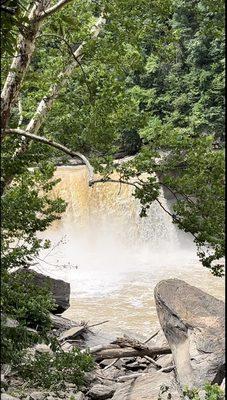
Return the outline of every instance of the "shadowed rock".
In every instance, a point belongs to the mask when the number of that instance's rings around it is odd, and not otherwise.
[[[157,311],[160,323],[164,333],[167,339],[172,352],[177,373],[177,378],[182,388],[186,385],[190,387],[200,387],[207,382],[216,383],[220,384],[224,377],[224,368],[225,364],[224,353],[224,303],[210,295],[197,288],[177,279],[170,279],[159,282],[154,290]]]
[[[55,279],[32,270],[28,269],[20,269],[13,273],[16,274],[26,274],[27,277],[28,273],[31,277],[33,283],[39,287],[48,287],[52,293],[57,306],[57,308],[53,311],[52,312],[57,314],[63,312],[68,309],[70,305],[69,300],[70,302],[70,284],[64,281],[59,279]]]

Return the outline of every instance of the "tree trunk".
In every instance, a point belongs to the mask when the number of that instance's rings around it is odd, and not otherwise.
[[[41,22],[37,18],[46,8],[49,4],[51,0],[45,0],[35,3],[30,12],[28,18],[29,22],[25,28],[23,34],[19,34],[18,40],[17,49],[14,57],[7,77],[1,94],[1,126],[3,129],[7,127],[10,116],[11,110],[14,104],[18,101],[18,97],[22,83],[26,73],[31,60],[31,58],[35,49],[35,41],[41,25]]]

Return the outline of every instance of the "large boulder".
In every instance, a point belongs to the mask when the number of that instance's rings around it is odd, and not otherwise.
[[[177,279],[170,279],[159,282],[154,290],[157,311],[160,323],[171,349],[176,367],[177,379],[182,389],[186,384],[190,387],[202,387],[207,382],[220,384],[224,377],[225,358],[224,353],[224,303],[210,295],[197,288]]]
[[[13,273],[14,274],[23,274],[30,275],[32,280],[36,286],[41,287],[49,287],[57,306],[57,307],[54,311],[55,315],[63,312],[69,308],[70,304],[70,284],[64,281],[59,279],[55,279],[37,272],[33,270],[23,268],[18,270]]]

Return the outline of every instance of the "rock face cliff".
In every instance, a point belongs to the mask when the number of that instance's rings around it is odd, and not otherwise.
[[[182,388],[186,385],[190,387],[200,387],[207,382],[221,384],[224,378],[225,361],[224,308],[224,303],[210,295],[197,288],[177,279],[168,279],[158,283],[154,292],[158,316],[162,328],[172,352],[176,369],[177,380]]]

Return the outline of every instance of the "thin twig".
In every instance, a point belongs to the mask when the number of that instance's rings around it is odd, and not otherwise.
[[[160,331],[159,329],[158,331],[157,331],[153,334],[147,339],[142,343],[145,344],[147,343],[152,339],[157,336]]]
[[[103,322],[92,324],[94,325],[87,326],[87,328],[89,328],[101,325],[102,324],[109,322],[109,320],[104,320],[106,321],[101,321]]]
[[[108,365],[103,369],[104,371],[108,369],[117,363],[117,361],[121,360],[118,358],[117,358],[112,362],[110,362],[112,363]]]
[[[159,364],[150,357],[148,356],[144,356],[144,358],[150,362],[152,364],[158,369],[161,369],[161,365]]]

